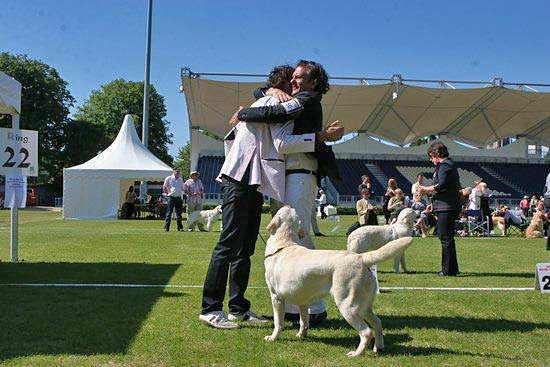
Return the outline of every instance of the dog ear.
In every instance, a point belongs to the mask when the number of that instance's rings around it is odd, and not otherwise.
[[[274,216],[276,217],[273,217],[269,224],[267,225],[266,230],[272,235],[274,234],[281,224],[281,220],[278,216]]]

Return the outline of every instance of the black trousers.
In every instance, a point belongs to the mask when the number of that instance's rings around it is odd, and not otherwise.
[[[459,266],[458,266],[455,242],[454,238],[455,230],[455,222],[458,217],[458,212],[437,212],[437,231],[442,247],[441,271],[446,275],[457,275],[459,271]]]
[[[165,218],[165,222],[164,226],[165,230],[169,230],[170,228],[172,212],[175,209],[177,217],[177,226],[178,230],[183,230],[182,217],[183,203],[182,198],[178,197],[174,197],[168,196],[167,199],[167,208]]]
[[[328,204],[320,204],[321,219],[323,219],[327,218],[327,216],[324,210],[325,208]]]
[[[368,212],[365,216],[365,224],[363,225],[378,225],[377,215],[376,215],[374,211],[368,211]],[[349,227],[346,233],[347,237],[348,236],[354,231],[362,226],[358,221],[356,221]]]
[[[229,274],[229,287],[230,291],[229,308],[230,313],[241,315],[250,310],[250,302],[244,297],[248,284],[251,264],[250,259],[254,252],[259,230],[263,197],[257,190],[257,186],[250,186],[234,180],[224,178],[222,184],[222,191],[224,195],[222,206],[222,222],[223,228],[218,242],[213,251],[204,284],[202,302],[202,314],[222,309]],[[242,182],[248,182],[246,176]]]

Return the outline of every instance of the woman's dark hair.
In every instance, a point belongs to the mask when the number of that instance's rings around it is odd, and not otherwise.
[[[439,158],[445,158],[449,157],[449,153],[447,148],[443,143],[439,142],[433,142],[429,147],[427,151],[428,155],[433,155]]]
[[[329,79],[328,75],[322,65],[313,61],[299,60],[296,67],[302,66],[308,70],[308,80],[315,81],[315,86],[314,90],[322,94],[327,93],[330,88]]]
[[[130,186],[128,191],[131,192],[135,191],[134,190],[134,186]]]
[[[279,88],[285,84],[290,82],[294,71],[294,67],[284,64],[286,65],[275,66],[271,71],[268,77],[267,82],[267,86],[270,87]]]

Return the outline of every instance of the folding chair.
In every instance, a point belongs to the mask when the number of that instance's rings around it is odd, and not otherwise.
[[[521,236],[525,236],[525,231],[529,225],[530,221],[525,217],[522,210],[508,210],[516,215],[514,216],[522,221],[520,222],[516,222],[513,216],[505,215],[506,222],[507,235],[514,234]]]
[[[474,234],[486,236],[490,235],[490,225],[489,223],[490,219],[488,216],[484,217],[482,215],[482,211],[478,209],[479,210],[467,210],[466,212],[468,219],[467,223],[468,231],[468,235],[472,236]]]

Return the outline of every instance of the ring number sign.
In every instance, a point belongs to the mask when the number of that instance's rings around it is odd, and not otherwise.
[[[537,263],[536,266],[536,270],[535,289],[539,290],[543,293],[550,293],[550,263]]]
[[[38,176],[38,135],[37,131],[16,129],[0,128],[0,174],[4,175],[11,174],[19,174],[25,176]]]

